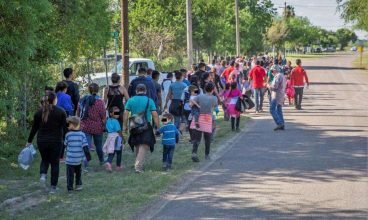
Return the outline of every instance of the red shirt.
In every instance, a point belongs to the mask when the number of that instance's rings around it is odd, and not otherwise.
[[[304,86],[304,77],[306,82],[306,83],[310,84],[309,83],[308,77],[305,70],[300,66],[296,66],[291,72],[291,85],[299,87]]]
[[[234,68],[233,66],[229,66],[229,67],[225,69],[223,73],[220,75],[226,79],[226,83],[228,81],[229,75],[233,72]]]
[[[95,101],[95,102],[88,110],[88,117],[82,120],[81,119],[80,127],[83,132],[96,135],[102,134],[104,129],[104,123],[106,116],[106,112],[105,108],[104,101],[100,99],[99,99]]]
[[[255,89],[259,89],[264,87],[264,79],[266,76],[266,71],[261,66],[257,65],[255,67],[251,69],[249,76],[250,79],[253,80],[253,88]]]

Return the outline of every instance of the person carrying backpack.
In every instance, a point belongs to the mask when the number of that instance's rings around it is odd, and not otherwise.
[[[107,103],[107,110],[111,108],[116,107],[120,110],[120,116],[118,119],[120,126],[122,127],[123,120],[124,104],[124,98],[126,102],[129,98],[129,95],[125,87],[121,85],[120,84],[120,77],[117,73],[113,73],[111,77],[111,79],[112,85],[110,85],[104,89],[104,102]]]
[[[81,119],[81,123],[80,124],[81,130],[85,133],[89,148],[92,144],[92,139],[95,146],[97,154],[99,159],[100,165],[104,165],[104,161],[102,147],[102,143],[103,133],[105,125],[106,117],[105,102],[98,96],[99,86],[95,83],[93,83],[88,86],[88,89],[90,94],[86,95],[80,100],[77,111],[77,115],[79,115]]]

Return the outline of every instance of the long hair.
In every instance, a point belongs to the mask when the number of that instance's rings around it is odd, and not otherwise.
[[[48,95],[45,95],[42,100],[42,121],[43,123],[47,123],[50,112],[53,108],[53,103],[56,98],[56,94],[53,92],[49,92]]]

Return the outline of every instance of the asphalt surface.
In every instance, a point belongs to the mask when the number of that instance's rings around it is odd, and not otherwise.
[[[198,172],[196,177],[183,182],[181,189],[164,198],[140,217],[144,219],[301,219],[368,219],[368,180],[367,176],[368,114],[367,94],[368,90],[368,71],[354,69],[349,66],[354,56],[337,56],[314,60],[307,60],[304,64],[312,84],[305,92],[302,111],[298,111],[291,107],[285,107],[286,131],[273,132],[275,125],[268,112],[256,115],[252,114],[246,129],[232,143],[221,156],[206,168]]]

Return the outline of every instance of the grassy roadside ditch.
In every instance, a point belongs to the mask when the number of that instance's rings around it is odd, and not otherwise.
[[[183,175],[191,170],[196,169],[200,164],[191,162],[191,145],[189,144],[188,133],[184,134],[175,150],[173,166],[173,170],[167,173],[161,171],[161,167],[162,147],[159,140],[155,147],[155,151],[147,158],[146,169],[143,174],[135,174],[132,168],[134,161],[134,154],[127,147],[123,154],[123,162],[126,168],[123,172],[106,173],[103,167],[99,167],[95,159],[92,164],[92,171],[82,177],[83,185],[84,189],[80,192],[66,193],[65,165],[61,164],[59,183],[60,190],[57,194],[51,195],[41,192],[31,200],[42,201],[33,205],[27,204],[27,198],[16,206],[0,209],[0,219],[88,219],[92,218],[97,219],[126,219],[141,207],[147,204],[169,188],[169,186],[178,181]],[[38,190],[38,167],[39,161],[35,161],[32,167],[28,171],[24,172],[15,167],[0,174],[1,179],[0,184],[0,203],[7,199],[27,193]],[[211,152],[214,153],[223,141],[230,137],[235,133],[230,132],[230,123],[223,120],[221,114],[217,121],[217,130],[214,143],[211,147]],[[202,142],[199,150],[200,162],[204,161],[204,147]],[[247,117],[242,115],[241,127],[245,126]],[[18,210],[13,207],[20,207]],[[95,152],[92,156],[96,157]]]
[[[368,53],[364,53],[362,59],[362,65],[360,65],[360,55],[357,55],[357,57],[353,62],[353,66],[357,68],[361,68],[367,70],[368,70]]]

